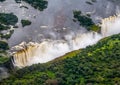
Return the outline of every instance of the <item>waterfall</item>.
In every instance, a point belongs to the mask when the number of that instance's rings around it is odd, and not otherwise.
[[[111,16],[102,20],[101,28],[101,32],[103,37],[109,36],[115,34],[120,33],[120,15],[116,15],[118,16],[115,15],[113,16]]]
[[[16,66],[20,68],[27,66],[29,66],[33,64],[41,63],[45,63],[52,60],[65,54],[66,53],[71,52],[69,51],[77,50],[81,48],[85,48],[87,46],[92,45],[96,43],[102,38],[115,34],[120,33],[120,28],[119,30],[120,22],[119,24],[120,20],[120,16],[118,15],[116,16],[111,16],[102,20],[101,23],[101,34],[96,32],[89,32],[81,34],[77,33],[75,37],[71,36],[72,35],[67,35],[65,36],[65,40],[46,40],[40,43],[35,43],[31,42],[27,43],[24,42],[14,47],[13,46],[13,50],[15,50],[15,52],[13,52],[13,57],[12,61],[15,67]]]
[[[37,44],[31,42],[28,44],[27,44],[24,42],[23,42],[19,45],[14,47],[14,49],[18,52],[14,53],[13,54],[13,60],[12,61],[15,67],[17,65],[19,67],[23,67],[29,65],[28,63],[30,58],[35,55],[36,47],[37,49]],[[19,58],[19,56],[20,56],[20,57]]]

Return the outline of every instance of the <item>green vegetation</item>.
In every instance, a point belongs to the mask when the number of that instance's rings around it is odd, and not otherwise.
[[[9,29],[9,27],[4,25],[0,24],[0,31]]]
[[[4,41],[0,41],[0,50],[8,50],[9,48],[8,44],[6,44],[8,43]]]
[[[31,21],[27,20],[21,20],[22,26],[24,27],[30,25],[31,25]]]
[[[10,29],[9,25],[15,25],[18,21],[17,15],[16,17],[14,14],[10,13],[0,13],[0,31]]]
[[[21,0],[24,1],[27,3],[28,3],[36,9],[40,10],[41,11],[42,11],[47,8],[48,2],[45,0]],[[18,3],[20,3],[22,1],[20,0],[14,0]]]
[[[17,16],[12,13],[0,13],[0,31],[7,30],[8,30],[10,31],[8,31],[9,33],[10,34],[5,34],[1,32],[0,33],[0,38],[4,39],[2,38],[6,39],[9,39],[13,33],[14,31],[15,30],[11,30],[8,29],[10,29],[10,25],[14,26],[15,28],[15,24],[19,21],[18,20]]]
[[[95,31],[96,32],[100,32],[100,28],[101,30],[100,26],[96,25],[91,25],[93,26],[90,26],[89,30]]]
[[[11,75],[8,79],[3,79],[5,80],[1,81],[0,85],[41,85],[120,85],[120,34],[118,34],[113,36],[105,38],[98,42],[96,45],[90,46],[84,49],[82,49],[78,51],[74,54],[75,53],[69,54],[66,55],[69,57],[63,56],[61,60],[59,57],[59,60],[54,62],[49,62],[45,64],[38,64],[18,70]],[[66,58],[63,58],[64,57]]]
[[[79,21],[81,26],[86,27],[88,27],[94,25],[94,23],[90,17],[83,15],[82,15],[81,11],[76,11],[72,12],[74,13],[74,18],[78,20]]]
[[[60,61],[58,60],[63,60],[67,58],[70,58],[77,55],[79,53],[80,53],[81,50],[77,50],[67,53],[63,56],[59,57],[52,61],[49,62],[52,63]]]
[[[0,64],[1,64],[8,61],[9,58],[8,57],[6,52],[1,50],[0,53]]]
[[[2,34],[1,32],[0,37],[5,39],[9,39],[14,32],[14,30],[10,30],[9,33],[10,34]]]
[[[17,15],[16,17],[13,13],[0,13],[0,24],[9,25],[15,25],[18,21]]]
[[[8,42],[2,41],[0,41],[0,64],[1,64],[8,61],[8,59],[9,59],[7,54],[9,54],[5,51],[9,49],[9,47],[7,43]]]
[[[91,15],[87,16],[89,15],[84,15],[80,12],[82,11],[73,11],[74,17],[74,19],[72,19],[76,22],[77,20],[79,22],[81,26],[85,27],[88,31],[90,30],[98,32],[99,30],[100,32],[100,27],[94,23],[90,17],[89,16]]]
[[[0,64],[2,64],[7,61],[8,61],[9,58],[0,56]]]
[[[10,26],[13,25],[11,26],[15,26],[15,25],[18,21],[18,20],[17,16],[12,13],[0,13],[0,39],[1,37],[0,44],[0,64],[4,63],[4,62],[8,61],[9,57],[8,59],[8,55],[7,51],[9,48],[8,43],[5,41],[1,39],[6,39],[6,40],[10,38],[14,31],[15,30],[10,30]],[[5,33],[1,31],[7,31]]]

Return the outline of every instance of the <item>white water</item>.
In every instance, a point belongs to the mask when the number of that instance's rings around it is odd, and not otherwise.
[[[102,30],[101,31],[103,36],[110,36],[111,35],[120,33],[120,15],[116,15],[118,16],[111,16],[108,18],[103,19],[102,22],[102,26],[101,24]]]
[[[14,62],[13,62],[15,66],[22,67],[29,65],[31,65],[37,63],[44,63],[52,60],[63,55],[68,52],[82,48],[84,48],[89,45],[95,44],[97,41],[101,39],[101,36],[99,34],[92,32],[89,33],[87,33],[80,35],[78,35],[74,38],[72,38],[66,41],[64,40],[56,40],[54,41],[50,40],[44,41],[41,43],[40,44],[36,43],[34,43],[30,44],[32,43],[25,44],[27,43],[22,43],[21,45],[14,47],[16,50],[20,50],[18,51],[14,54]]]
[[[31,42],[27,44],[25,43],[21,43],[21,44],[14,47],[13,49],[16,50],[13,55],[13,61],[12,59],[14,66],[21,67],[19,68],[23,67],[38,63],[45,63],[52,60],[65,54],[66,53],[71,52],[69,51],[77,50],[81,48],[85,48],[87,46],[92,45],[96,43],[102,38],[115,34],[120,33],[120,22],[119,24],[120,20],[120,16],[115,16],[111,17],[111,16],[108,18],[103,19],[101,23],[102,23],[101,26],[101,34],[94,32],[90,32],[82,34],[73,34],[75,33],[67,35],[64,38],[64,40],[46,40],[41,43],[35,43]]]

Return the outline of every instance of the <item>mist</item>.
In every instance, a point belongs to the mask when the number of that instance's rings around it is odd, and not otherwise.
[[[101,39],[108,36],[115,34],[120,33],[120,23],[119,25],[120,20],[120,16],[119,15],[115,16],[111,16],[107,18],[103,19],[100,26],[101,26],[101,33],[94,32],[90,31],[92,32],[81,33],[79,34],[72,33],[63,37],[65,38],[62,40],[53,40],[49,39],[45,40],[44,41],[40,43],[32,42],[26,43],[24,42],[12,48],[12,50],[14,50],[13,56],[14,56],[12,61],[13,61],[14,66],[20,67],[21,68],[27,66],[29,66],[33,64],[40,63],[45,63],[54,59],[58,57],[62,56],[66,53],[83,48],[85,48],[87,46],[92,45],[96,43]]]
[[[7,78],[8,76],[9,78],[9,74],[6,68],[2,67],[0,67],[0,81],[3,79]]]
[[[70,0],[48,0],[48,7],[44,11],[40,11],[35,9],[28,4],[24,2],[16,4],[14,0],[6,0],[5,2],[1,3],[0,4],[0,12],[11,13],[11,12],[18,16],[19,21],[16,25],[20,28],[14,30],[14,32],[10,39],[9,38],[8,43],[11,49],[12,55],[13,53],[13,58],[12,63],[13,61],[14,66],[23,67],[38,63],[45,63],[63,55],[74,50],[77,50],[81,48],[85,48],[87,46],[95,44],[98,41],[103,38],[120,32],[119,26],[119,22],[120,20],[119,16],[114,16],[112,15],[119,14],[120,10],[120,6],[118,1],[118,3],[114,3],[113,0],[99,0],[91,5],[90,5],[85,2],[89,0],[74,0],[76,1]],[[92,19],[95,24],[97,24],[101,22],[101,35],[100,33],[92,32],[88,32],[85,28],[80,26],[78,22],[73,22],[73,10],[79,10],[84,14],[90,14]],[[21,23],[21,19],[27,19],[31,21],[32,23],[30,26],[22,27]],[[20,4],[21,5],[28,7],[28,9],[22,8],[20,8]],[[109,17],[109,16],[113,16],[114,17]]]
[[[40,11],[35,9],[28,4],[24,2],[23,2],[20,4],[16,4],[14,0],[6,0],[5,2],[1,3],[0,4],[1,7],[0,12],[11,13],[11,12],[18,16],[19,22],[16,24],[20,27],[17,29],[16,29],[11,37],[8,42],[10,47],[12,47],[24,41],[27,42],[34,41],[32,42],[37,42],[39,43],[45,39],[49,39],[56,40],[63,39],[63,38],[66,34],[69,35],[69,33],[73,32],[76,33],[81,33],[81,34],[86,32],[86,29],[80,26],[79,27],[79,23],[73,22],[73,10],[79,10],[84,14],[89,14],[91,15],[91,19],[96,23],[100,22],[101,19],[115,14],[118,12],[119,12],[120,5],[117,3],[113,3],[112,0],[96,0],[98,1],[92,4],[94,5],[90,5],[85,2],[89,0],[74,0],[76,1],[70,0],[48,0],[48,7],[44,11]],[[23,28],[20,21],[22,20],[20,19],[27,19],[31,21],[33,23],[29,26],[27,26]],[[21,8],[20,9],[20,5],[27,6],[28,8],[29,9]],[[45,26],[48,28],[43,28],[41,27]],[[66,28],[66,30],[63,30],[63,28]]]

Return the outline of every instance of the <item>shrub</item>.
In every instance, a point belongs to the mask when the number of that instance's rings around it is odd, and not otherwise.
[[[31,21],[27,20],[21,20],[22,26],[24,27],[30,25],[31,25]]]
[[[7,43],[4,41],[0,41],[0,49],[4,50],[8,50],[9,48],[8,43]]]
[[[6,25],[15,25],[18,21],[18,20],[17,16],[12,13],[0,13],[0,23]]]
[[[80,24],[80,25],[84,27],[89,31],[91,30],[96,32],[100,32],[100,27],[94,23],[90,17],[90,15],[86,14],[88,15],[84,15],[80,12],[82,11],[73,11],[74,17],[73,21],[76,21],[74,22],[78,21]]]

